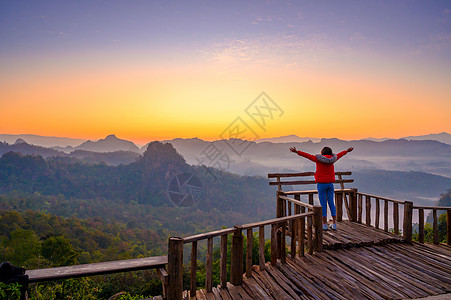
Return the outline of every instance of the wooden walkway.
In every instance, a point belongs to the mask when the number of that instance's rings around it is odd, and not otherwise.
[[[338,230],[333,230],[323,231],[323,249],[336,249],[365,246],[376,245],[384,245],[390,243],[397,243],[402,241],[402,238],[386,232],[380,229],[378,229],[354,222],[346,221],[338,222]]]
[[[266,269],[262,271],[255,265],[252,270],[252,276],[248,278],[244,277],[243,286],[235,286],[228,283],[227,290],[219,287],[213,288],[213,293],[207,293],[203,290],[198,290],[195,297],[189,298],[187,290],[184,294],[184,299],[407,299],[412,299],[451,293],[451,247],[446,245],[435,245],[414,243],[410,244],[400,243],[400,238],[382,231],[359,224],[346,221],[339,223],[339,231],[328,231],[324,233],[324,251],[300,258],[287,258],[286,264],[278,263],[276,267],[266,264]]]

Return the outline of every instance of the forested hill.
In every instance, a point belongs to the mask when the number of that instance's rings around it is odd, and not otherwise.
[[[199,179],[203,187],[204,197],[201,198],[198,208],[205,211],[216,209],[223,212],[232,210],[256,219],[273,216],[274,189],[268,186],[267,180],[262,177],[240,176],[227,173],[218,174],[217,170],[204,167],[196,167],[188,165],[180,154],[168,143],[153,142],[149,144],[144,154],[135,162],[127,165],[113,166],[102,164],[85,164],[73,158],[54,157],[45,159],[40,156],[23,155],[12,152],[4,154],[0,159],[0,194],[7,194],[16,191],[28,194],[52,195],[75,199],[88,199],[127,204],[131,202],[155,207],[168,206],[172,205],[167,196],[168,183],[177,175],[183,173],[191,174]]]

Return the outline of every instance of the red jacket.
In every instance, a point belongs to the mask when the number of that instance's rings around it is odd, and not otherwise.
[[[325,158],[334,162],[328,163],[324,163],[318,160],[321,155],[314,156],[308,153],[297,150],[297,154],[306,158],[316,163],[315,181],[318,183],[331,183],[335,182],[335,178],[334,163],[336,161],[346,154],[348,152],[345,150],[341,152],[336,155],[336,160],[333,160],[334,156],[330,155],[324,155]]]

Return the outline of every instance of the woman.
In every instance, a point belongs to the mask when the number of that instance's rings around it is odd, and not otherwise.
[[[292,146],[289,150],[316,163],[315,181],[317,185],[319,199],[322,207],[322,221],[324,230],[328,230],[327,221],[327,204],[329,204],[333,221],[330,229],[337,230],[336,219],[336,209],[334,203],[334,186],[335,178],[334,163],[343,156],[355,148],[351,147],[337,154],[333,154],[332,149],[328,147],[324,147],[321,152],[321,154],[313,155],[298,150]]]

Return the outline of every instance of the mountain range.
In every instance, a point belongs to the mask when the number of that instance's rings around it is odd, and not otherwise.
[[[133,151],[142,153],[146,150],[146,145],[140,148],[133,142],[117,138],[114,134],[109,135],[104,139],[100,139],[95,141],[62,137],[52,137],[27,134],[0,134],[0,140],[9,144],[14,144],[19,138],[29,144],[44,147],[51,148],[68,153],[77,150],[82,150],[98,152],[129,151]],[[324,139],[309,137],[300,137],[296,135],[287,135],[278,137],[266,138],[255,140],[256,143],[268,142],[273,143],[299,143],[311,141],[317,143]],[[442,131],[442,133],[425,135],[404,137],[399,139],[412,140],[432,140],[451,145],[451,134]],[[366,138],[360,140],[367,140],[380,142],[394,139],[386,138]],[[196,137],[190,140],[203,141]],[[172,140],[166,140],[163,142],[169,142],[180,139],[174,139]]]
[[[319,153],[323,146],[328,146],[337,152],[352,147],[356,149],[337,164],[338,168],[350,170],[373,169],[380,169],[398,171],[419,171],[451,177],[451,145],[433,140],[409,139],[385,140],[381,141],[363,140],[348,141],[337,139],[322,139],[313,141],[309,138],[299,138],[295,136],[277,137],[273,143],[270,139],[255,141],[229,140],[205,141],[197,138],[189,139],[183,139],[179,138],[162,141],[172,144],[190,165],[204,165],[243,175],[256,175],[265,176],[269,172],[278,172],[286,170],[311,171],[314,165],[288,151],[289,147],[294,146],[303,151],[311,153]],[[97,141],[86,141],[75,147],[70,146],[49,148],[28,144],[24,138],[18,138],[14,144],[0,143],[0,155],[10,151],[26,154],[36,154],[45,157],[60,156],[79,159],[88,163],[96,163],[101,162],[111,165],[127,164],[136,161],[148,146],[138,148],[133,142],[117,138],[114,134]],[[233,150],[240,145],[244,145],[246,149],[240,153]],[[211,149],[216,151],[216,158],[221,157],[221,159],[212,160]],[[435,136],[445,137],[449,134],[443,133]]]

